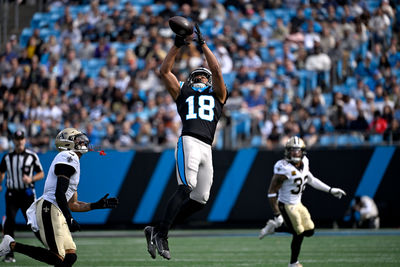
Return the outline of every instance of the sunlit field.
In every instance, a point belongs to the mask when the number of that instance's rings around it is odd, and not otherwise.
[[[159,256],[154,260],[147,253],[145,240],[142,231],[88,231],[75,234],[75,239],[78,249],[78,262],[73,266],[172,266],[176,267],[215,266],[287,266],[290,255],[290,246],[291,236],[284,234],[276,234],[272,236],[268,236],[261,240],[257,239],[258,229],[249,230],[193,230],[171,231],[169,242],[172,258],[169,262]],[[310,238],[305,238],[300,257],[301,263],[305,266],[400,266],[400,230],[359,231],[355,230],[317,230],[316,235]],[[20,254],[16,254],[17,263],[6,266],[47,266]],[[41,245],[30,232],[18,232],[16,241],[36,245]]]

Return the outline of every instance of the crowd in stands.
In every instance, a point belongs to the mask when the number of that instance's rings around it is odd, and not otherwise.
[[[344,0],[283,0],[279,1],[265,0],[194,0],[190,1],[124,0],[105,0],[101,1],[47,1],[47,12],[34,14],[29,27],[18,35],[11,36],[0,53],[0,152],[9,149],[12,144],[11,135],[17,129],[23,129],[29,137],[27,144],[38,151],[54,149],[53,138],[63,127],[74,127],[86,132],[93,145],[102,149],[151,149],[175,146],[181,125],[173,99],[169,96],[159,78],[159,66],[173,43],[174,35],[168,25],[168,19],[178,14],[199,23],[208,44],[219,60],[230,95],[217,131],[214,145],[218,148],[236,148],[246,146],[273,148],[281,146],[292,134],[303,137],[308,146],[383,144],[398,144],[400,140],[400,10],[398,1]],[[182,49],[173,71],[183,82],[191,70],[206,63],[194,43]]]

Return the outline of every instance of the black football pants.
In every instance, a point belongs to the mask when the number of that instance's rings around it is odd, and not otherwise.
[[[15,225],[15,218],[17,213],[20,208],[23,215],[26,221],[27,221],[26,211],[35,200],[35,196],[31,190],[28,194],[25,190],[13,190],[9,189],[6,193],[6,220],[4,226],[4,234],[14,237]]]

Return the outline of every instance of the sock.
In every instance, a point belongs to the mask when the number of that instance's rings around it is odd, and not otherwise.
[[[175,219],[173,224],[180,224],[182,223],[188,218],[195,213],[199,211],[204,208],[205,204],[200,203],[190,198],[182,205],[182,206],[180,210]]]
[[[189,187],[185,185],[180,185],[168,202],[166,210],[164,216],[163,220],[160,223],[158,227],[156,227],[156,232],[158,232],[163,236],[167,236],[172,224],[180,210],[182,206],[189,198],[189,196],[191,191],[190,187]]]
[[[290,264],[295,263],[298,261],[298,257],[300,252],[302,242],[304,238],[303,234],[299,234],[301,235],[293,235],[293,238],[291,244],[291,257]]]
[[[39,261],[52,265],[60,264],[62,261],[56,254],[44,248],[27,245],[16,242],[15,244],[14,251],[28,256]]]

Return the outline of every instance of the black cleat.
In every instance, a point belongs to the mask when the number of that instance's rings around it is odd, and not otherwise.
[[[159,255],[160,255],[166,259],[169,260],[171,259],[168,243],[168,237],[164,237],[162,236],[158,233],[156,233],[153,237],[153,242],[155,245],[158,251]]]
[[[146,226],[144,229],[144,231],[147,243],[147,249],[152,258],[155,259],[156,257],[156,249],[155,245],[153,241],[154,235],[154,227],[150,226]]]

